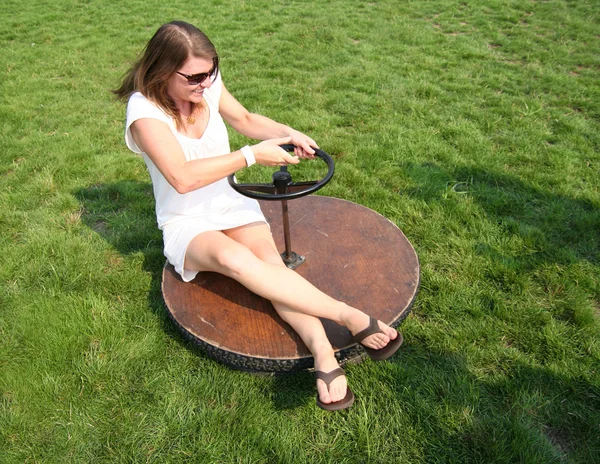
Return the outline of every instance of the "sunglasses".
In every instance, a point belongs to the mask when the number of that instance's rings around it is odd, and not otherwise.
[[[187,75],[177,71],[175,72],[187,79],[189,85],[198,85],[205,81],[209,76],[212,80],[215,77],[218,71],[218,63],[216,60],[212,60],[214,64],[212,69],[206,73],[202,73],[191,75]]]

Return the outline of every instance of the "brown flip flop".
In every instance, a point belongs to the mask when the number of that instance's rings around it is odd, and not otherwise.
[[[317,393],[316,404],[321,408],[328,411],[334,411],[349,408],[353,403],[355,398],[353,393],[348,386],[345,398],[339,401],[330,403],[322,403]],[[316,378],[324,381],[329,389],[330,383],[337,377],[345,375],[344,369],[337,368],[327,373],[320,371],[315,371]]]
[[[387,345],[380,349],[376,349],[370,348],[362,344],[362,341],[369,336],[378,333],[384,333],[379,327],[377,319],[370,317],[369,326],[365,329],[353,336],[354,341],[361,344],[371,359],[378,361],[387,359],[393,355],[399,349],[403,342],[403,335],[398,331],[398,336],[394,339],[389,341]]]

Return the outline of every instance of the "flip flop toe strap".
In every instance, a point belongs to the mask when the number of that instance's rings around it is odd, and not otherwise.
[[[320,371],[315,371],[315,375],[317,379],[323,380],[326,384],[328,388],[333,380],[338,377],[341,376],[345,375],[345,371],[341,368],[337,368],[327,373]]]
[[[379,327],[377,319],[370,317],[369,326],[365,329],[353,336],[353,338],[356,343],[360,343],[366,338],[371,335],[378,333],[384,333]]]

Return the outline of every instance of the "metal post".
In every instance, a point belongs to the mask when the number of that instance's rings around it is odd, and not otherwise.
[[[295,269],[305,261],[305,257],[293,252],[291,246],[291,236],[289,220],[287,200],[282,200],[282,214],[284,233],[285,251],[281,255],[284,262],[288,268]],[[273,183],[276,188],[276,193],[288,193],[288,184],[291,183],[291,176],[287,171],[287,167],[282,167],[280,171],[275,172],[273,175]]]
[[[282,213],[284,233],[285,250],[285,254],[284,261],[288,261],[292,260],[293,252],[291,246],[291,237],[289,224],[289,220],[287,200],[282,200],[281,205],[282,203]]]

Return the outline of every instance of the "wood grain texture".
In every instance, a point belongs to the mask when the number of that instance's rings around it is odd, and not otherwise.
[[[296,271],[324,292],[389,324],[396,325],[407,315],[418,291],[419,281],[419,263],[415,251],[400,229],[386,218],[367,208],[348,201],[322,196],[308,196],[289,203],[292,250],[306,257],[306,261]],[[311,359],[310,353],[298,336],[276,313],[270,302],[250,292],[234,280],[215,273],[200,273],[191,283],[185,283],[168,263],[163,270],[163,296],[170,315],[187,336],[211,347],[210,354],[217,357],[221,350],[231,365],[231,355],[247,358],[280,360]],[[261,202],[261,207],[270,224],[278,249],[283,252],[284,244],[280,202]],[[328,320],[323,320],[327,334],[335,349],[339,352],[356,347],[348,330]]]

